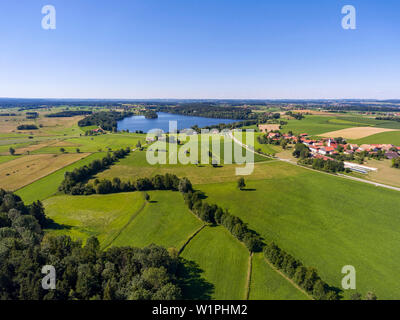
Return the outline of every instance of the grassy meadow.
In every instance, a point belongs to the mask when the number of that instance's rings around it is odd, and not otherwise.
[[[257,253],[253,255],[252,262],[252,270],[250,291],[249,298],[251,300],[309,300],[310,298],[269,266],[265,260],[262,253]]]
[[[194,262],[203,272],[201,276],[214,287],[210,291],[210,295],[212,299],[225,300],[240,300],[245,299],[249,254],[248,250],[222,227],[206,227],[201,231],[191,240],[182,253],[183,258]],[[196,286],[190,289],[196,291]]]
[[[363,293],[369,290],[375,291],[379,298],[385,299],[398,297],[400,293],[398,287],[393,285],[400,270],[400,217],[397,213],[400,205],[400,199],[397,192],[308,170],[285,163],[274,162],[269,165],[269,169],[287,167],[288,175],[272,175],[268,179],[247,181],[246,191],[238,191],[235,182],[228,183],[201,185],[196,187],[206,193],[209,203],[217,203],[248,223],[250,228],[256,231],[268,241],[276,241],[282,248],[301,260],[307,265],[316,267],[321,275],[329,284],[339,287],[342,279],[341,268],[345,265],[353,265],[357,271],[357,289]]]
[[[150,201],[143,209],[112,243],[113,246],[124,246],[128,245],[138,247],[143,247],[154,243],[168,248],[173,247],[179,250],[186,241],[188,237],[201,227],[204,224],[190,212],[184,202],[182,196],[179,192],[165,191],[149,191]]]
[[[90,236],[97,236],[102,246],[107,245],[118,235],[120,230],[130,223],[130,219],[143,207],[145,201],[142,193],[138,192],[132,193],[125,193],[105,195],[75,196],[64,195],[52,197],[43,202],[46,210],[46,215],[55,221],[56,225],[46,231],[55,234],[66,234],[77,240],[85,241]]]

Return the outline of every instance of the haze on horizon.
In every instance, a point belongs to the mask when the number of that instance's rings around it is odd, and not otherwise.
[[[41,26],[43,1],[35,0],[22,0],[17,2],[3,0],[0,4],[0,97],[28,98],[107,99],[400,99],[400,65],[399,61],[400,43],[398,39],[400,32],[400,2],[395,0],[377,1],[373,0],[331,1],[308,0],[304,1],[228,0],[135,0],[102,0],[91,2],[53,0],[49,1],[57,10],[56,30],[43,30]],[[357,30],[344,30],[341,25],[341,7],[350,3],[357,9]]]

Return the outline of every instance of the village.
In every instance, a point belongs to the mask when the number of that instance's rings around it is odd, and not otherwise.
[[[286,133],[282,133],[275,127],[273,131],[267,132],[270,128],[260,125],[259,130],[266,133],[264,137],[258,138],[260,143],[264,143],[277,144],[286,146],[286,142],[294,144],[301,143],[307,147],[311,158],[335,161],[344,161],[344,168],[348,168],[352,171],[365,174],[371,171],[375,171],[378,169],[370,167],[363,166],[363,159],[366,157],[381,159],[387,159],[391,160],[400,158],[400,146],[396,146],[392,144],[357,144],[349,143],[343,138],[327,138],[313,139],[306,132],[295,136],[292,132]]]

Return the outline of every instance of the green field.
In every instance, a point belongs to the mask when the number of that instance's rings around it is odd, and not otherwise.
[[[252,271],[250,291],[249,300],[307,300],[310,298],[307,296],[269,266],[265,260],[262,253],[253,254],[252,263]]]
[[[201,275],[205,280],[213,285],[211,296],[213,299],[228,300],[240,300],[245,299],[249,254],[246,248],[232,236],[222,227],[206,227],[187,245],[182,254],[184,258],[195,262],[202,271]],[[192,287],[191,290],[196,291],[197,287]]]
[[[113,242],[112,245],[117,246],[124,246],[129,245],[137,247],[143,247],[154,243],[168,248],[173,247],[179,250],[186,241],[186,239],[204,224],[194,216],[188,209],[183,200],[182,196],[179,192],[165,191],[153,191],[149,193],[151,202],[147,204],[143,210],[133,220]]]
[[[400,271],[400,218],[398,211],[400,200],[398,192],[344,179],[279,162],[272,162],[267,168],[281,170],[286,168],[287,176],[275,175],[263,180],[247,180],[247,191],[238,191],[235,183],[213,184],[197,186],[201,190],[205,192],[210,203],[217,203],[248,223],[250,228],[258,232],[268,241],[274,240],[285,250],[304,262],[308,266],[316,266],[322,276],[329,284],[340,287],[342,277],[341,270],[344,265],[354,265],[357,271],[357,287],[362,294],[369,290],[375,291],[379,298],[394,298],[400,295],[400,289],[394,284]]]
[[[18,158],[18,156],[0,156],[0,164],[5,163],[9,161],[10,161],[14,160]]]
[[[398,146],[400,146],[400,131],[391,131],[387,132],[384,132],[376,134],[361,139],[355,140],[350,141],[354,143],[361,145],[362,144],[392,144]]]
[[[131,217],[135,215],[143,206],[144,200],[142,193],[137,192],[125,193],[106,195],[78,196],[71,196],[65,195],[52,197],[44,201],[47,216],[54,220],[57,226],[47,231],[56,234],[65,234],[69,235],[74,239],[79,239],[84,240],[90,236],[96,236],[102,245],[107,244],[117,236],[120,230],[130,222]]]
[[[55,172],[20,189],[14,192],[22,198],[24,202],[29,203],[38,200],[43,200],[53,195],[58,192],[58,188],[64,178],[65,172],[70,171],[76,168],[86,165],[90,163],[94,160],[103,158],[107,154],[103,153],[95,153],[84,158]]]
[[[370,126],[393,129],[400,129],[400,122],[390,121],[376,120],[373,118],[366,118],[368,117],[350,115],[344,116],[334,116],[336,115],[329,116],[307,115],[303,120],[284,120],[289,123],[281,128],[283,132],[293,131],[296,134],[307,133],[312,136],[317,136],[324,133],[343,129],[353,127],[363,127]]]
[[[107,151],[109,147],[113,150],[129,147],[134,149],[139,140],[143,144],[145,140],[145,135],[134,134],[120,133],[116,134],[109,134],[94,136],[85,136],[73,138],[65,139],[64,143],[71,145],[63,147],[67,152],[76,152],[76,148],[79,148],[81,152],[90,152]],[[60,147],[51,147],[45,147],[31,153],[60,153]]]

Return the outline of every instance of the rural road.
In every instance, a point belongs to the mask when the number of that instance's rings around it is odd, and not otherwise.
[[[234,135],[230,131],[229,135],[232,140],[236,143],[240,145],[244,148],[258,155],[262,156],[266,158],[279,160],[294,165],[310,170],[325,174],[327,174],[331,176],[335,176],[351,180],[365,183],[373,185],[377,187],[380,187],[389,189],[400,192],[400,188],[387,185],[359,178],[348,176],[343,174],[339,174],[333,175],[333,174],[317,170],[303,166],[301,166],[296,163],[292,161],[287,159],[283,159],[275,157],[275,158],[261,154],[257,152],[234,137]]]

